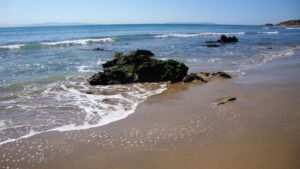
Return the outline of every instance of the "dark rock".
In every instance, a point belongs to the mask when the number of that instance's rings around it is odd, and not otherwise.
[[[86,94],[93,94],[93,92],[89,91],[87,91]]]
[[[221,47],[219,45],[215,44],[209,44],[207,45],[206,46],[206,47],[210,48]]]
[[[214,43],[234,43],[238,42],[238,38],[234,37],[236,36],[230,37],[225,36],[227,35],[221,35],[220,39],[216,41],[211,41],[213,40],[207,41],[205,42],[207,47],[218,47],[220,46]]]
[[[151,51],[147,50],[139,50],[138,48],[138,50],[130,52],[129,53],[128,55],[131,56],[141,56],[142,55],[148,57],[154,56],[154,55]]]
[[[177,82],[182,81],[185,76],[186,76],[189,69],[185,64],[178,62],[174,60],[166,60],[168,61],[164,61],[164,72],[161,76],[161,81],[166,81]]]
[[[223,43],[233,43],[238,42],[238,40],[235,36],[231,37],[227,37],[226,35],[221,35],[221,39],[216,42]]]
[[[196,75],[198,74],[192,73],[184,77],[183,82],[187,83],[192,82],[196,80],[198,81],[207,82],[207,81],[202,78],[203,77]]]
[[[224,72],[215,72],[217,73],[212,73],[212,76],[219,76],[227,79],[231,79],[232,77],[228,74]]]
[[[95,48],[92,50],[97,51],[105,51],[105,49],[101,48]]]
[[[217,101],[216,105],[222,105],[227,103],[230,102],[237,100],[237,98],[231,97],[226,97],[228,98],[224,98]]]
[[[88,81],[91,85],[101,85],[124,84],[136,82],[157,82],[166,81],[177,82],[182,81],[185,76],[187,75],[188,67],[182,63],[173,60],[163,61],[150,58],[154,55],[151,51],[143,50],[136,50],[127,54],[119,53],[114,54],[113,60],[107,62],[103,64],[103,68],[104,72],[100,72],[92,76]]]
[[[274,49],[271,47],[267,47],[267,49]]]

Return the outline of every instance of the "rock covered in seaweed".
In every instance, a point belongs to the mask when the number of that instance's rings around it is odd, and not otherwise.
[[[187,83],[195,81],[208,82],[202,78],[202,77],[197,74],[193,73],[192,73],[190,74],[185,77],[184,76],[183,82]]]
[[[221,77],[227,79],[231,79],[232,77],[228,74],[224,72],[218,72],[212,73],[204,72],[200,72],[198,73],[194,73],[188,74],[185,78],[184,76],[183,82],[187,83],[195,81],[207,82],[211,79],[215,77]]]
[[[113,58],[114,59],[103,64],[103,72],[99,72],[88,79],[88,82],[92,85],[102,85],[125,84],[139,82],[163,82],[167,81],[174,82],[178,82],[182,81],[187,74],[189,68],[185,64],[172,60],[163,61],[151,58],[154,54],[150,51],[146,50],[136,50],[126,54],[120,53],[116,53]]]

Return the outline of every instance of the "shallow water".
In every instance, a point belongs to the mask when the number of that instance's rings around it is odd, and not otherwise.
[[[262,64],[274,59],[291,56],[300,44],[300,30],[288,28],[253,26],[223,25],[172,25],[107,25],[73,26],[14,28],[0,28],[0,144],[6,143],[43,132],[56,130],[61,131],[77,130],[100,126],[126,117],[134,111],[137,105],[145,100],[150,96],[162,92],[167,87],[163,84],[152,84],[118,85],[107,87],[92,87],[87,84],[85,79],[101,69],[101,64],[110,59],[114,52],[125,52],[139,48],[151,50],[155,53],[155,57],[162,60],[175,59],[184,62],[190,67],[190,71],[227,71],[236,77],[243,76],[243,69]],[[206,40],[217,40],[221,34],[237,36],[241,42],[234,44],[222,45],[218,48],[208,48],[203,45]],[[93,51],[97,47],[105,49],[105,51]],[[90,91],[94,94],[86,94]]]

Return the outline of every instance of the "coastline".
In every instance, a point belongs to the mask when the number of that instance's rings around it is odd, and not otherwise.
[[[138,106],[135,113],[125,119],[100,127],[86,130],[65,132],[49,132],[4,145],[2,150],[11,150],[7,157],[0,157],[0,166],[13,166],[10,168],[100,168],[175,168],[255,168],[298,168],[300,164],[297,160],[300,151],[300,115],[297,111],[300,107],[297,103],[300,98],[299,52],[290,58],[277,59],[260,66],[246,70],[245,76],[231,80],[216,79],[208,84],[176,84],[163,93],[149,98]],[[230,97],[237,97],[237,101],[220,106],[215,106],[216,99]],[[25,154],[25,160],[21,160]],[[27,160],[27,154],[30,154]]]

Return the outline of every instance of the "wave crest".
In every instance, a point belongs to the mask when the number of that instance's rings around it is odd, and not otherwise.
[[[25,44],[13,44],[9,45],[1,45],[0,48],[4,49],[8,49],[12,50],[15,49],[19,49],[25,46]]]
[[[188,38],[202,36],[212,36],[229,35],[243,35],[246,33],[244,32],[234,32],[230,33],[218,32],[220,33],[214,32],[203,32],[203,33],[187,34],[171,33],[159,35],[154,36],[157,38],[168,38],[172,37],[183,38]]]
[[[84,39],[72,40],[68,40],[53,42],[41,42],[42,45],[55,46],[68,46],[83,45],[87,45],[91,43],[110,43],[114,42],[114,39],[110,38],[102,38],[98,39]]]

